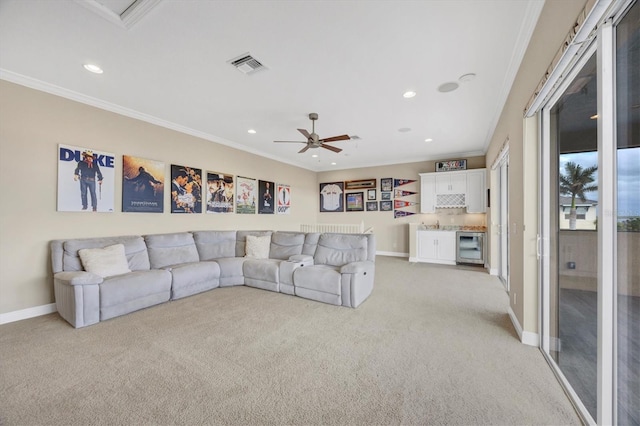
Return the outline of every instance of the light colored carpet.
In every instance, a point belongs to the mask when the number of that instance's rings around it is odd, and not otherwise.
[[[385,425],[396,424],[503,424],[580,424],[579,418],[537,348],[520,344],[507,315],[508,298],[498,279],[479,271],[423,264],[410,264],[404,259],[378,256],[374,294],[357,309],[337,307],[286,295],[246,287],[224,288],[147,309],[76,331],[55,314],[0,326],[0,425],[58,424],[62,425],[119,424],[339,424]]]

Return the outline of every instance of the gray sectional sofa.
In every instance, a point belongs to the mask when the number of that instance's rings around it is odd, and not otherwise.
[[[55,296],[58,313],[74,327],[79,328],[155,305],[221,287],[244,285],[356,309],[373,291],[375,264],[375,238],[373,234],[349,234],[255,231],[195,231],[179,233],[61,240],[51,241],[51,249]],[[103,250],[116,249],[115,260],[121,250],[120,267],[111,272],[89,268],[89,255],[100,256]],[[253,243],[261,243],[265,248],[257,256]],[[105,256],[105,262],[110,262],[112,258]]]

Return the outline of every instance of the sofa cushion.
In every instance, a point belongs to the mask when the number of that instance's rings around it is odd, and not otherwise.
[[[359,234],[322,234],[319,239],[314,258],[314,263],[335,266],[341,266],[353,262],[363,261],[367,260],[368,251],[367,248],[367,236]]]
[[[125,249],[129,269],[134,270],[149,270],[150,264],[147,249],[144,240],[141,236],[121,236],[119,237],[87,238],[83,239],[61,240],[52,241],[52,261],[54,265],[54,272],[69,271],[84,271],[78,251],[87,248],[101,248],[116,244],[123,244]]]
[[[308,266],[296,269],[293,274],[294,287],[298,288],[298,287],[336,295],[341,295],[341,275],[336,268],[324,265],[315,265],[313,266]]]
[[[246,254],[246,238],[248,235],[259,236],[271,236],[272,231],[237,231],[236,238],[236,244],[235,257],[244,257]]]
[[[204,260],[212,260],[220,258],[235,257],[236,241],[236,231],[195,231],[193,235],[197,250],[201,261]]]
[[[289,232],[274,232],[271,237],[269,254],[269,258],[274,259],[287,260],[290,256],[303,254],[302,253],[305,240],[305,233]]]
[[[247,235],[246,240],[245,257],[259,259],[269,259],[269,254],[271,236],[261,236]]]
[[[94,248],[80,249],[78,253],[81,259],[85,271],[93,273],[104,278],[124,274],[131,272],[125,254],[124,246],[120,243],[102,248]]]
[[[266,259],[247,259],[243,265],[243,274],[245,278],[249,278],[276,283],[279,283],[279,268],[280,260]]]
[[[144,237],[148,250],[150,263],[152,268],[158,269],[173,265],[200,261],[199,256],[196,248],[194,238],[190,232],[179,233],[148,235]]]

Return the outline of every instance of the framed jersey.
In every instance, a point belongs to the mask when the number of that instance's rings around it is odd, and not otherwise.
[[[344,212],[344,182],[333,182],[329,183],[320,183],[320,212]]]

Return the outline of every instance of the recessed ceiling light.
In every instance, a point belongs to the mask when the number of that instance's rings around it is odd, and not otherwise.
[[[411,128],[405,127],[403,128],[398,129],[398,132],[404,133],[412,131],[411,130]]]
[[[332,162],[331,165],[337,165],[337,163],[336,162]]]
[[[318,154],[314,154],[313,153],[312,158],[317,158],[318,156]]]
[[[459,87],[458,83],[453,82],[449,82],[443,84],[438,87],[438,91],[442,92],[443,93],[450,92],[455,90]]]
[[[256,134],[256,130],[252,129],[249,129],[248,132],[250,134]]]
[[[434,140],[432,138],[429,138],[425,139],[425,142],[431,142]]]
[[[416,92],[412,91],[408,91],[403,94],[404,99],[405,98],[412,98],[416,96]]]
[[[476,75],[477,74],[471,73],[467,73],[469,74],[465,74],[459,77],[459,81],[462,82],[469,82],[475,79]]]
[[[84,68],[92,73],[101,74],[103,73],[103,71],[99,66],[92,64],[83,64]]]

